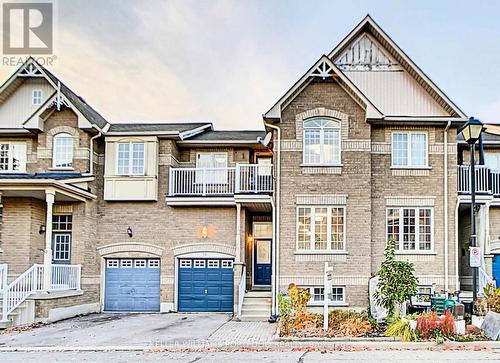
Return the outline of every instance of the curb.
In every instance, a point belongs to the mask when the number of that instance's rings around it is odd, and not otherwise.
[[[500,342],[490,341],[464,342],[449,342],[439,345],[433,342],[423,342],[371,341],[338,341],[304,341],[282,342],[264,342],[261,344],[251,344],[247,345],[243,344],[236,345],[232,344],[222,344],[202,342],[198,344],[177,344],[161,346],[82,346],[72,346],[64,347],[60,346],[46,347],[0,347],[0,352],[98,352],[121,351],[164,352],[217,351],[238,351],[239,349],[247,351],[265,351],[316,350],[349,351],[372,350],[498,350],[500,354]]]

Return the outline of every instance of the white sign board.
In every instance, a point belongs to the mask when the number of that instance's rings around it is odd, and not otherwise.
[[[481,247],[470,247],[470,267],[481,267],[481,260],[480,255],[481,257],[480,248]]]

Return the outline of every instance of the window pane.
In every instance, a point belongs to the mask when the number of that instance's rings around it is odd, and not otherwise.
[[[130,144],[126,143],[119,143],[118,146],[118,154],[117,158],[118,166],[118,174],[129,174],[129,157]]]
[[[431,209],[420,209],[419,214],[419,246],[420,250],[431,250],[431,241],[432,237],[431,228]]]
[[[340,163],[339,142],[339,130],[326,129],[324,131],[323,160],[324,163]]]
[[[331,300],[335,302],[341,302],[344,300],[344,296],[343,295],[344,289],[341,287],[332,287],[332,291]]]
[[[327,215],[327,208],[315,208],[315,240],[314,249],[319,250],[325,250],[328,248],[327,239],[327,222],[328,224]]]
[[[11,144],[12,150],[12,170],[17,171],[25,171],[26,169],[26,144],[22,143],[14,143],[16,144]]]
[[[324,288],[314,288],[313,291],[313,301],[324,301]]]
[[[344,212],[343,208],[332,208],[331,213],[331,250],[343,250],[344,246]]]
[[[411,166],[426,166],[426,134],[411,134]]]
[[[306,130],[304,134],[304,162],[308,164],[321,163],[321,156],[320,133],[320,129],[312,129],[310,130]]]
[[[133,143],[132,146],[132,174],[143,174],[144,172],[144,144],[142,143]]]
[[[311,208],[299,208],[298,211],[298,249],[306,249],[306,250],[310,249],[311,233]]]
[[[395,243],[395,249],[401,249],[399,244],[400,240],[399,235],[400,237],[400,216],[399,209],[388,209],[387,216],[387,241],[393,239]]]
[[[403,211],[403,250],[415,250],[416,248],[416,209],[410,209],[404,208]]]
[[[0,170],[5,171],[9,170],[9,160],[10,144],[6,143],[4,144],[0,144]]]
[[[408,165],[408,134],[404,133],[394,133],[392,143],[392,164],[395,166],[404,166]]]
[[[67,167],[72,167],[73,155],[73,137],[69,136],[58,136],[54,137],[54,167],[66,168]]]
[[[70,260],[70,253],[71,235],[67,233],[63,234],[54,234],[53,239],[53,249],[54,247],[53,256],[54,260],[59,260],[59,261],[63,260],[67,261]]]

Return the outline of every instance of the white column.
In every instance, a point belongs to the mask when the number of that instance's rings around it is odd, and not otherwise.
[[[240,203],[236,203],[236,253],[235,260],[236,264],[241,262],[241,205]]]
[[[51,280],[52,250],[52,226],[53,206],[55,199],[55,191],[51,190],[46,190],[46,201],[47,205],[46,216],[46,227],[45,238],[44,261],[44,291],[47,292],[50,290]]]

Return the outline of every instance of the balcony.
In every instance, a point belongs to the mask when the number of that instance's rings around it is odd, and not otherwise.
[[[477,165],[475,169],[475,189],[478,194],[485,194],[489,195],[500,196],[500,170],[494,170],[482,165]],[[471,194],[471,174],[469,165],[457,165],[457,192],[460,194]]]
[[[218,168],[171,168],[169,174],[169,196],[175,197],[184,196],[231,196],[237,194],[271,194],[273,189],[272,165],[254,164],[238,164],[234,167]]]

